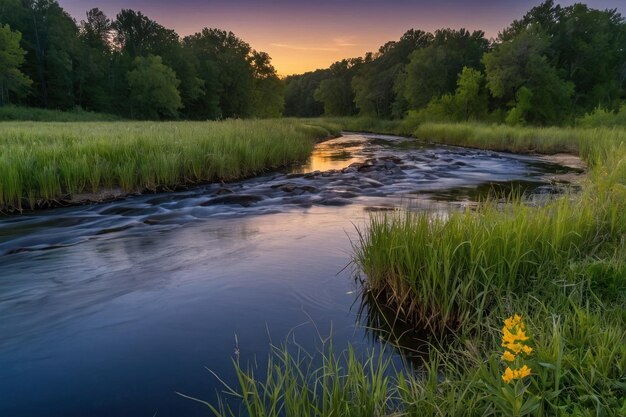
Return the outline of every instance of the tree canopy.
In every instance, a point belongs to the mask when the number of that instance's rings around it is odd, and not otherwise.
[[[162,118],[173,118],[177,116],[177,111],[183,106],[178,89],[180,82],[172,69],[163,64],[160,56],[150,55],[146,57],[137,56],[133,63],[133,69],[127,74],[130,91],[131,109],[131,115],[137,115],[143,118],[157,119]]]
[[[0,105],[8,103],[64,110],[76,107],[133,118],[182,118],[199,120],[242,117],[317,116],[321,115],[402,118],[409,112],[421,114],[424,118],[447,118],[451,120],[487,119],[498,122],[544,124],[566,124],[586,114],[617,111],[626,101],[626,21],[616,10],[597,10],[580,3],[562,6],[546,0],[503,29],[495,40],[488,41],[482,31],[440,29],[431,33],[417,29],[409,29],[397,40],[387,42],[375,51],[338,61],[326,68],[280,79],[268,54],[257,50],[230,31],[207,27],[183,38],[139,11],[123,8],[113,19],[97,8],[87,11],[83,19],[77,21],[67,14],[56,0],[0,0]]]
[[[20,97],[24,96],[29,92],[29,88],[32,82],[28,77],[21,72],[20,68],[24,62],[25,51],[20,47],[21,33],[12,31],[9,25],[0,25],[0,106],[9,102],[10,92]]]

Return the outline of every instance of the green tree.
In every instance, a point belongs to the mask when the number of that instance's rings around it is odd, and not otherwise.
[[[484,75],[479,71],[465,66],[458,77],[456,90],[454,94],[448,93],[436,98],[431,99],[426,107],[412,113],[412,117],[417,120],[422,122],[433,121],[442,121],[446,122],[453,121],[467,121],[471,119],[479,119],[487,114],[487,110],[488,98],[484,86]]]
[[[218,111],[217,117],[245,117],[253,114],[254,86],[253,52],[250,46],[232,33],[217,29],[204,28],[201,32],[186,37],[182,40],[186,47],[191,49],[198,58],[200,65],[200,76],[208,87],[205,97],[207,110]],[[213,94],[217,94],[218,107],[214,110],[210,105],[216,102]]]
[[[284,100],[285,104],[284,112],[285,116],[306,117],[314,117],[321,116],[324,112],[324,107],[322,102],[318,101],[315,97],[315,92],[323,80],[330,77],[331,74],[329,69],[321,69],[312,72],[286,77],[285,82],[286,83]]]
[[[458,78],[455,98],[462,110],[464,120],[467,121],[471,118],[476,119],[485,114],[487,110],[487,98],[483,91],[482,85],[484,80],[483,74],[478,70],[467,67],[464,67]]]
[[[254,86],[254,90],[252,100],[252,116],[263,118],[272,117],[279,117],[282,115],[284,106],[284,84],[278,77],[275,69],[271,64],[271,59],[268,53],[253,51],[251,57],[251,63],[253,68]]]
[[[405,69],[405,75],[397,79],[402,83],[397,89],[402,91],[411,108],[417,109],[424,106],[433,98],[449,93],[453,93],[456,86],[457,78],[463,67],[467,67],[479,69],[481,65],[481,58],[487,49],[488,43],[484,36],[484,32],[478,31],[470,32],[464,29],[456,31],[451,29],[443,29],[435,32],[432,42],[429,46],[419,49],[412,53],[410,60]]]
[[[543,52],[546,47],[546,42],[541,35],[530,29],[521,33],[511,40],[497,45],[493,51],[484,55],[483,62],[485,66],[487,85],[493,97],[501,99],[510,108],[515,108],[519,103],[519,92],[521,87],[525,87],[530,93],[531,107],[523,110],[524,116],[528,122],[540,124],[563,123],[571,112],[571,99],[574,89],[573,84],[560,78],[555,68],[549,64],[547,59]]]
[[[398,75],[409,61],[409,56],[414,50],[425,47],[430,43],[432,35],[423,31],[411,29],[404,34],[398,41],[389,42],[379,48],[378,53],[366,55],[365,61],[352,80],[352,85],[355,96],[355,103],[361,115],[381,117],[387,118],[393,116],[402,117],[406,109],[404,103],[398,103],[397,90],[393,88]]]
[[[156,119],[165,118],[177,118],[178,110],[183,106],[178,88],[180,82],[172,69],[163,64],[160,56],[148,55],[150,56],[135,58],[132,69],[127,76],[130,89],[130,97],[132,108],[132,116],[142,118]]]
[[[524,124],[527,118],[527,114],[532,110],[532,98],[533,94],[531,90],[522,85],[516,93],[516,101],[515,106],[511,108],[506,117],[506,123],[510,125],[515,125]]]
[[[24,62],[25,51],[20,47],[21,33],[12,31],[9,25],[0,25],[0,106],[10,102],[10,93],[22,98],[29,92],[29,88],[32,82],[29,78],[20,71],[20,67]]]
[[[27,59],[23,67],[23,72],[33,80],[33,89],[36,93],[29,97],[29,104],[52,108],[67,109],[74,107],[76,103],[74,92],[74,70],[77,58],[78,42],[78,28],[73,18],[63,10],[56,0],[22,0],[20,9],[14,9],[15,28],[21,32],[23,37],[22,44],[27,53]]]
[[[164,55],[171,49],[179,46],[179,38],[174,30],[168,29],[139,12],[128,9],[123,9],[116,17],[116,19],[111,26],[113,30],[115,43],[122,53],[127,54],[132,57],[151,55]]]
[[[500,36],[500,42],[509,42],[524,32],[531,26],[544,35],[546,46],[543,52],[549,64],[555,68],[559,76],[574,85],[573,101],[579,114],[590,111],[599,105],[616,109],[626,90],[626,72],[624,64],[626,60],[626,20],[615,10],[597,10],[580,3],[565,7],[555,4],[553,0],[548,0],[538,6],[531,9],[522,19],[514,21]]]
[[[112,29],[111,22],[101,10],[94,8],[86,13],[86,20],[82,20],[79,26],[78,42],[80,46],[77,53],[77,61],[75,67],[75,89],[76,103],[80,106],[90,110],[108,112],[112,110],[110,106],[113,99],[110,94],[109,78],[111,71],[111,65],[112,50],[110,42],[110,36]]]
[[[355,114],[354,95],[352,87],[352,79],[359,67],[363,64],[363,60],[358,57],[353,59],[345,59],[331,65],[330,70],[330,77],[320,82],[319,86],[314,93],[314,98],[323,103],[325,115],[334,116],[349,116]]]

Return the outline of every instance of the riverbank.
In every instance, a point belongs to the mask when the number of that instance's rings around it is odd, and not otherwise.
[[[283,166],[304,161],[310,154],[316,140],[337,135],[339,130],[331,123],[276,119],[272,120],[231,120],[216,122],[108,122],[46,123],[3,122],[0,134],[0,145],[3,149],[0,159],[0,212],[13,212],[31,209],[106,201],[132,194],[178,189],[189,185],[241,179]]]
[[[439,416],[530,415],[623,416],[626,412],[626,240],[626,129],[517,128],[468,124],[423,124],[412,133],[418,138],[435,142],[520,153],[577,154],[589,165],[589,174],[580,193],[566,195],[546,205],[530,206],[514,196],[507,207],[487,201],[476,209],[436,218],[424,213],[376,214],[355,243],[355,263],[364,273],[364,289],[372,312],[380,305],[395,310],[397,319],[431,334],[430,349],[417,375],[406,369],[395,369],[374,353],[361,358],[324,351],[323,367],[301,374],[302,364],[285,350],[274,353],[274,364],[265,380],[257,382],[245,366],[237,367],[243,404],[256,415],[273,415],[271,411],[285,406],[288,415],[354,415],[364,412],[368,415],[428,415]],[[522,316],[526,351],[503,349],[512,346],[506,332],[519,324],[503,327],[506,317]],[[525,365],[525,373],[517,375],[504,370]],[[217,407],[216,415],[232,415],[229,409]],[[395,336],[388,334],[388,343],[397,344]],[[389,123],[384,123],[382,131],[388,133]]]

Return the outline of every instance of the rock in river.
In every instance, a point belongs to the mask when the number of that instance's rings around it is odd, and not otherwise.
[[[235,194],[230,194],[217,197],[213,198],[204,202],[199,205],[202,206],[207,206],[221,204],[237,204],[242,206],[247,207],[254,203],[261,201],[263,198],[259,196],[255,195],[247,195],[243,194],[239,195]]]

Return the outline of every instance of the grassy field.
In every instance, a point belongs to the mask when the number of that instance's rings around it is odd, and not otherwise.
[[[372,416],[597,416],[626,417],[626,129],[515,128],[469,124],[423,124],[412,133],[418,138],[450,144],[519,152],[576,152],[589,162],[590,171],[583,190],[540,207],[528,206],[519,197],[506,206],[487,201],[474,210],[435,217],[416,212],[373,217],[355,245],[355,261],[365,273],[365,287],[377,301],[395,309],[399,318],[431,331],[435,338],[420,373],[396,370],[376,353],[357,358],[351,353],[322,352],[323,365],[317,369],[306,355],[289,354],[287,349],[276,349],[265,380],[255,380],[252,368],[236,366],[240,384],[233,392],[252,416]],[[239,415],[223,401],[213,410],[216,415]],[[511,324],[517,314],[521,315],[523,323]]]
[[[0,209],[6,211],[46,206],[58,200],[85,193],[97,193],[104,189],[118,188],[125,192],[139,192],[147,190],[172,189],[179,185],[232,180],[249,176],[274,168],[305,160],[312,150],[315,140],[338,132],[337,127],[329,123],[319,122],[315,125],[295,120],[231,120],[219,122],[105,122],[49,123],[2,122],[0,132]]]
[[[66,111],[52,110],[30,107],[8,106],[0,106],[0,121],[31,121],[54,122],[74,122],[115,121],[123,119],[115,115],[86,111],[79,108],[71,111]]]

